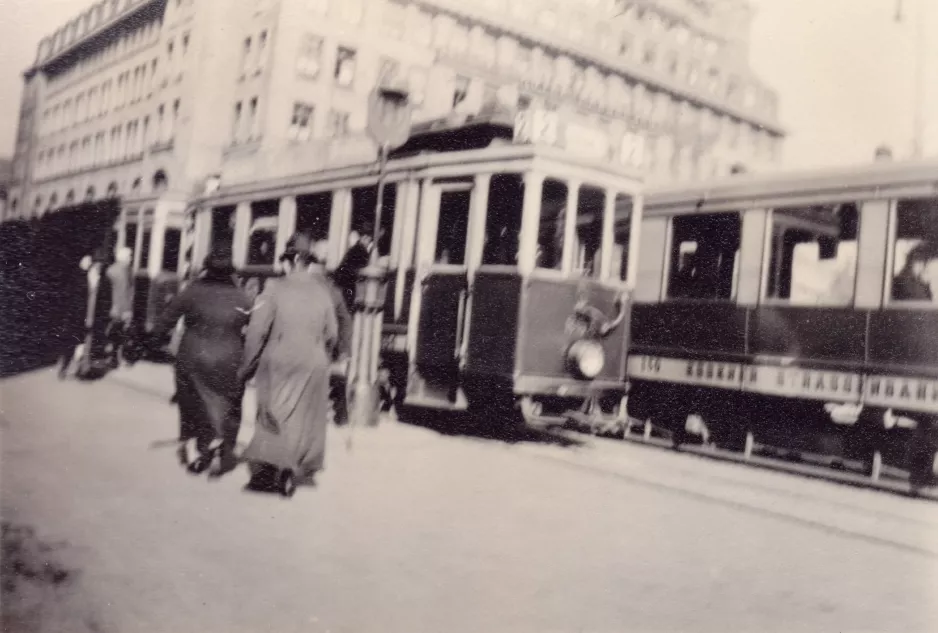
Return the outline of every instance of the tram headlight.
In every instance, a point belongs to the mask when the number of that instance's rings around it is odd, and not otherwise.
[[[574,343],[570,348],[567,355],[568,361],[573,368],[583,377],[589,379],[593,379],[597,377],[602,370],[604,365],[605,359],[603,348],[598,342],[589,340],[581,340]]]

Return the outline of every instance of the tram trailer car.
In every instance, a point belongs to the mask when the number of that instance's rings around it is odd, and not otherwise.
[[[630,304],[628,270],[634,270],[637,253],[630,241],[642,218],[639,170],[576,158],[559,148],[517,141],[515,121],[488,114],[454,125],[439,121],[415,127],[408,143],[393,153],[388,161],[378,249],[388,274],[382,335],[382,359],[405,412],[466,411],[491,426],[564,424],[564,413],[598,398],[612,415],[624,416]],[[275,273],[275,262],[288,235],[300,229],[330,240],[329,269],[338,266],[352,232],[373,225],[377,175],[373,163],[320,171],[279,181],[276,187],[260,182],[222,188],[200,204],[202,246],[230,240],[245,278],[262,278]],[[635,219],[615,226],[617,206]]]
[[[938,308],[938,161],[889,163],[807,173],[738,176],[714,183],[649,191],[642,230],[642,251],[634,298],[629,376],[632,386],[628,406],[630,414],[672,433],[676,445],[689,439],[688,431],[698,426],[717,447],[749,452],[756,446],[767,446],[795,456],[819,455],[835,466],[858,462],[876,479],[887,466],[909,471],[913,484],[933,483],[938,461]]]

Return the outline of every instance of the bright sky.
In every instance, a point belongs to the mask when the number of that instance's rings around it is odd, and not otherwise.
[[[804,167],[869,161],[878,143],[891,143],[898,157],[909,153],[912,134],[915,24],[911,19],[900,25],[894,22],[896,0],[752,0],[758,11],[752,34],[752,63],[757,72],[780,93],[782,122],[790,132],[784,154],[785,166]],[[0,156],[12,154],[21,87],[20,74],[33,60],[38,40],[91,4],[90,0],[0,0],[0,58],[4,62],[0,67]],[[931,38],[926,57],[929,92],[926,115],[938,109],[938,38]],[[907,18],[914,18],[916,5],[928,6],[928,33],[938,32],[938,0],[904,0]],[[926,154],[938,154],[938,115],[934,115],[926,133]]]

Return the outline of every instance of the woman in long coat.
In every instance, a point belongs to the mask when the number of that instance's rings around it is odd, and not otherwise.
[[[219,476],[233,469],[237,463],[233,453],[241,420],[244,385],[237,376],[243,355],[243,330],[248,322],[251,304],[234,280],[230,252],[223,249],[214,251],[206,260],[203,275],[187,286],[166,308],[155,334],[160,338],[174,328],[181,317],[184,323],[184,333],[180,342],[175,365],[176,391],[180,417],[180,459],[191,472],[198,474],[212,466],[211,476]]]
[[[291,239],[281,260],[286,273],[282,279],[270,280],[256,302],[248,328],[244,358],[239,379],[246,381],[256,375],[257,408],[255,435],[242,456],[253,466],[249,489],[269,491],[277,489],[290,496],[296,484],[313,483],[313,476],[323,468],[327,421],[330,359],[337,339],[337,324],[331,296],[326,286],[311,276],[308,269],[310,241],[301,235]]]

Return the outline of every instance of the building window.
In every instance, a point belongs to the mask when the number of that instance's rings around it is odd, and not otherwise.
[[[261,32],[258,38],[257,49],[257,60],[255,69],[255,73],[259,73],[262,71],[266,64],[268,53],[268,33],[266,30]]]
[[[333,138],[342,136],[347,134],[349,129],[349,113],[343,111],[332,109],[329,114],[327,125],[326,135]]]
[[[237,143],[239,140],[242,116],[242,102],[238,101],[234,107],[234,114],[231,132],[232,143]]]
[[[296,102],[293,109],[293,113],[289,130],[289,138],[293,140],[305,141],[310,138],[314,108],[311,104]]]
[[[139,145],[139,151],[142,153],[145,149],[147,147],[149,131],[149,125],[150,117],[146,115],[143,120],[142,128]]]
[[[258,97],[253,97],[250,101],[248,115],[248,139],[251,140],[259,138],[259,118],[258,114],[259,106],[259,101]]]
[[[856,204],[848,204],[779,209],[772,211],[771,255],[765,296],[769,299],[783,300],[793,305],[804,306],[849,306],[853,302],[857,264],[857,234],[859,215]]]
[[[300,75],[312,79],[318,77],[321,67],[321,61],[323,41],[321,37],[308,34],[303,37],[297,60],[297,70]]]
[[[172,116],[169,121],[169,130],[167,136],[167,141],[172,142],[174,138],[177,125],[180,113],[181,104],[179,99],[176,99],[173,104]]]
[[[181,43],[182,47],[182,51],[181,53],[183,57],[187,54],[190,41],[190,33],[185,33],[182,37]]]
[[[356,54],[355,50],[345,47],[339,47],[334,72],[334,77],[338,85],[344,87],[350,87],[354,81],[356,66]]]
[[[388,85],[397,75],[401,64],[393,58],[382,56],[380,60],[379,69],[377,80],[377,85]]]
[[[149,84],[149,88],[148,93],[152,94],[155,89],[157,79],[158,59],[153,59],[151,63],[150,79]]]
[[[243,76],[248,73],[251,55],[252,43],[252,37],[247,37],[244,41],[242,52],[241,71]]]
[[[469,78],[462,76],[456,76],[452,104],[453,108],[456,108],[467,98],[470,82]]]
[[[161,143],[166,139],[165,130],[166,124],[165,105],[161,104],[157,110],[157,115],[155,139],[155,144]]]

